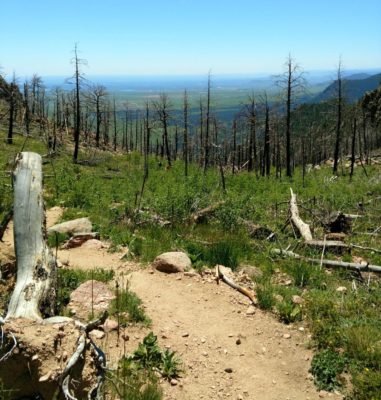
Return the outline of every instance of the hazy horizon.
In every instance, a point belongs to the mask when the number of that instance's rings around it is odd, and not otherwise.
[[[280,73],[289,54],[306,70],[330,70],[336,68],[341,57],[344,68],[355,70],[381,67],[381,26],[378,19],[381,14],[381,2],[377,0],[349,1],[344,0],[311,2],[299,0],[280,1],[238,0],[233,3],[229,0],[210,1],[198,0],[147,0],[143,3],[118,0],[110,0],[107,4],[100,0],[67,0],[61,8],[46,0],[21,0],[2,4],[2,23],[0,27],[0,64],[7,75],[27,76],[36,73],[42,76],[55,75],[70,76],[73,71],[72,59],[74,46],[77,42],[79,57],[87,60],[88,66],[82,68],[87,75],[136,75],[143,76],[204,75],[211,69],[215,75],[240,75],[275,74]]]

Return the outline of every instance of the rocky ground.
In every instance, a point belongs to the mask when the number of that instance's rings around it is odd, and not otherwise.
[[[152,320],[151,328],[129,327],[118,336],[115,330],[105,329],[105,333],[99,333],[97,341],[107,355],[109,364],[113,365],[124,352],[131,352],[151,329],[158,337],[160,347],[174,349],[182,359],[184,372],[181,378],[170,383],[163,381],[164,399],[190,400],[201,399],[300,400],[325,398],[342,399],[339,393],[318,392],[309,373],[312,351],[308,349],[309,333],[302,323],[288,326],[279,322],[271,315],[251,306],[248,299],[223,283],[217,284],[212,274],[203,275],[184,273],[169,274],[123,260],[122,253],[109,253],[106,245],[94,240],[77,248],[58,251],[58,257],[64,268],[112,268],[121,285],[129,284],[131,289],[142,299],[146,313]],[[61,215],[62,209],[54,208],[47,212],[47,226],[53,225]],[[5,245],[10,249],[13,244],[10,224],[4,238]],[[122,339],[123,334],[130,336],[127,342]]]

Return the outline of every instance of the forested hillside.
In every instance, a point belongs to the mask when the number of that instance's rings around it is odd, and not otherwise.
[[[381,262],[381,87],[367,93],[355,102],[346,96],[347,81],[338,74],[337,88],[322,102],[295,106],[304,77],[290,57],[278,81],[282,94],[274,101],[264,93],[250,95],[231,120],[219,120],[214,109],[216,98],[210,73],[198,104],[192,103],[185,87],[180,108],[175,109],[168,94],[147,100],[144,109],[114,100],[101,83],[84,82],[79,59],[75,56],[73,90],[47,90],[38,74],[26,81],[0,79],[0,256],[1,276],[0,289],[2,340],[0,348],[0,398],[196,399],[225,397],[275,399],[289,394],[294,398],[378,399],[381,388],[380,282]],[[43,196],[49,219],[55,217],[44,239],[59,263],[37,258],[31,280],[41,279],[50,264],[53,290],[38,306],[41,319],[26,323],[12,317],[10,303],[17,279],[14,246],[31,233],[12,236],[10,229],[24,203],[14,203],[17,190],[29,189],[18,183],[23,161],[40,154],[44,180],[38,199]],[[174,252],[185,261],[171,276],[161,264],[160,254]],[[64,231],[53,224],[87,218],[85,227]],[[97,290],[108,290],[98,295],[111,298],[105,309],[97,308]],[[30,171],[31,193],[36,189],[39,174]],[[37,292],[27,290],[26,303]]]

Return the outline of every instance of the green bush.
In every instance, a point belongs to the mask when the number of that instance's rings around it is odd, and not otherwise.
[[[112,300],[109,310],[110,314],[114,316],[119,316],[120,323],[125,324],[128,322],[142,323],[146,325],[149,325],[151,321],[145,314],[144,310],[141,306],[142,302],[140,298],[126,286],[127,287],[117,292],[116,293],[116,298]]]
[[[63,233],[58,233],[54,232],[54,233],[48,235],[48,245],[51,249],[52,248],[58,247],[64,243],[69,239],[70,239],[70,235]]]
[[[304,309],[306,317],[307,317],[312,334],[318,348],[329,348],[333,349],[343,346],[344,340],[342,333],[342,328],[341,324],[342,320],[342,316],[340,315],[339,308],[335,300],[334,294],[327,291],[314,290],[309,293]]]
[[[163,351],[159,346],[157,342],[157,336],[151,332],[144,338],[142,343],[139,343],[138,348],[128,360],[129,363],[134,363],[137,368],[151,371],[158,371],[162,376],[168,380],[179,377],[181,370],[181,362],[175,352],[167,350]]]
[[[381,373],[380,369],[376,370],[372,370],[365,368],[362,372],[358,372],[353,374],[352,384],[353,386],[353,393],[349,398],[352,400],[381,400]]]
[[[357,326],[352,326],[345,331],[346,341],[346,351],[351,358],[359,362],[366,367],[373,368],[377,370],[381,370],[381,332],[379,328],[368,324]]]
[[[289,324],[302,319],[302,312],[300,306],[293,304],[293,302],[289,300],[285,300],[276,304],[276,309],[278,316],[280,320],[281,321],[287,324]]]
[[[346,363],[345,358],[340,354],[329,349],[326,349],[321,351],[314,355],[311,365],[310,372],[314,375],[315,379],[315,383],[319,389],[331,391],[342,386],[339,376],[344,370]]]
[[[274,289],[270,282],[268,282],[257,286],[256,293],[259,307],[262,309],[266,310],[270,310],[274,307],[275,303],[274,294]]]
[[[237,246],[234,242],[222,241],[224,242],[219,242],[212,245],[209,250],[207,254],[207,261],[210,266],[214,266],[218,264],[223,265],[226,267],[231,268],[234,272],[237,268],[239,263],[238,259],[239,255]]]

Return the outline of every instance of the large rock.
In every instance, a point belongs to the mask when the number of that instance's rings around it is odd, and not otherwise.
[[[71,235],[81,233],[85,233],[92,232],[92,224],[89,218],[85,217],[84,218],[80,218],[73,220],[67,221],[53,226],[48,229],[48,234],[55,232],[60,233],[65,233]]]
[[[168,252],[157,256],[153,263],[153,267],[159,271],[168,273],[172,273],[183,272],[191,268],[191,261],[187,254],[180,252]]]
[[[93,310],[95,315],[96,316],[108,309],[110,303],[115,297],[114,293],[109,289],[108,285],[102,282],[89,280],[83,283],[75,290],[71,293],[68,308],[75,314],[77,318],[87,320]]]

